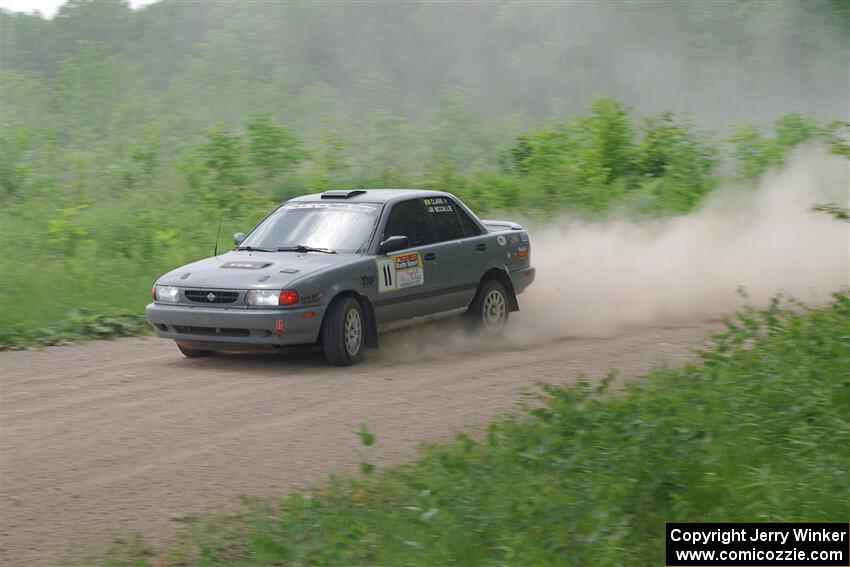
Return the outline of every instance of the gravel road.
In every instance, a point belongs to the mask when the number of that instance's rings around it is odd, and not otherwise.
[[[442,329],[393,334],[359,366],[344,369],[326,366],[320,352],[308,350],[276,354],[231,354],[191,360],[182,358],[172,343],[150,337],[115,340],[0,354],[0,562],[4,566],[51,565],[106,546],[114,536],[141,531],[155,543],[167,542],[179,525],[175,520],[233,503],[239,494],[265,495],[324,480],[329,473],[355,471],[360,447],[353,432],[366,422],[376,434],[378,465],[411,457],[420,441],[448,438],[456,430],[478,426],[513,406],[522,390],[541,380],[560,384],[583,372],[595,380],[614,367],[626,375],[640,374],[660,363],[681,364],[704,334],[705,326],[637,330],[609,337],[560,339],[539,344],[470,342]]]

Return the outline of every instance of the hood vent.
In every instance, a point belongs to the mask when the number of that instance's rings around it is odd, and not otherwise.
[[[220,268],[231,269],[237,269],[260,270],[272,265],[273,264],[269,262],[251,261],[232,261],[221,265]]]

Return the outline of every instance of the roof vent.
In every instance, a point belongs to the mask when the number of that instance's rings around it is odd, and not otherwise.
[[[366,193],[366,190],[359,189],[361,190],[334,190],[323,192],[320,199],[348,199],[358,195]]]

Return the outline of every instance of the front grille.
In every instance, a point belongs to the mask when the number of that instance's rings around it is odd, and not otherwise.
[[[247,337],[251,334],[249,329],[227,328],[204,327],[175,325],[174,328],[176,332],[184,334],[239,337]]]
[[[233,291],[211,290],[185,290],[184,293],[187,300],[195,302],[211,304],[234,303],[239,298],[239,292]]]

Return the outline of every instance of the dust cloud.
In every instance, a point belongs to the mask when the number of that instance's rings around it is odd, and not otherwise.
[[[829,298],[831,292],[849,284],[850,252],[847,224],[810,210],[814,203],[837,202],[846,207],[848,198],[848,160],[810,148],[796,155],[786,168],[766,174],[755,191],[731,186],[715,192],[696,213],[659,225],[614,221],[600,225],[566,222],[532,231],[532,256],[539,278],[522,298],[524,331],[543,337],[605,333],[632,326],[699,323],[733,310],[744,301],[736,289],[743,287],[754,305],[763,304],[779,292],[813,304]]]
[[[526,223],[531,236],[532,262],[537,269],[537,280],[519,299],[521,311],[512,315],[506,334],[498,340],[467,334],[458,323],[443,323],[386,336],[382,342],[401,355],[478,352],[482,349],[531,344],[568,337],[604,336],[642,327],[698,325],[717,319],[746,303],[763,305],[780,292],[812,305],[828,300],[831,293],[850,284],[850,235],[848,224],[810,210],[815,203],[832,202],[847,207],[850,179],[847,159],[809,147],[795,154],[786,167],[766,174],[755,189],[731,186],[715,190],[697,212],[665,222],[640,223],[623,219],[593,224],[567,219],[541,227]],[[749,299],[745,299],[738,292],[743,287]]]

